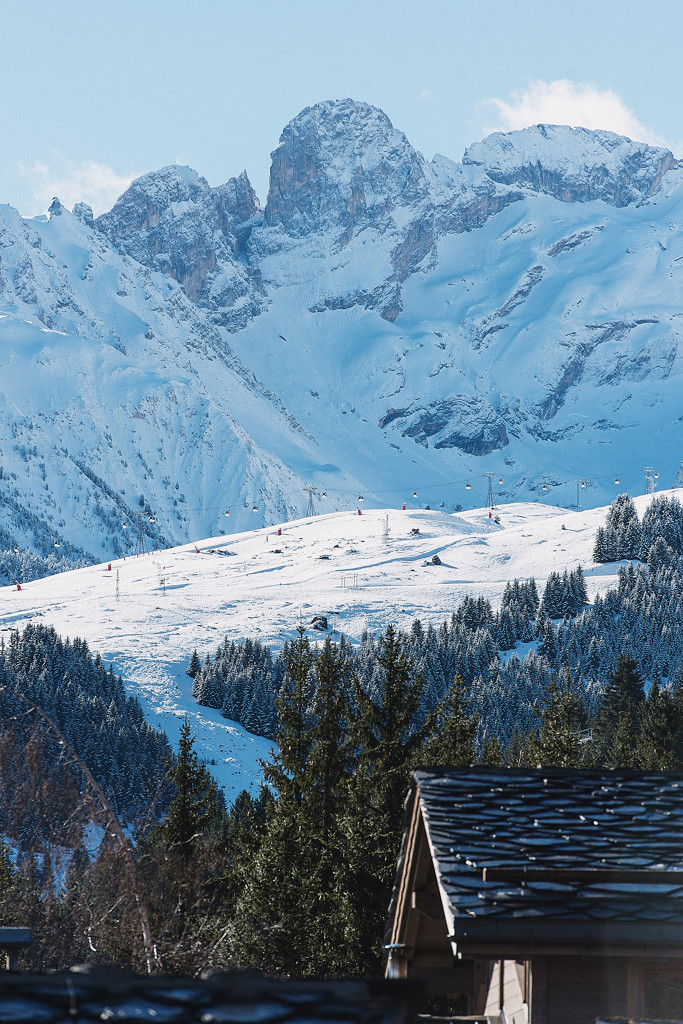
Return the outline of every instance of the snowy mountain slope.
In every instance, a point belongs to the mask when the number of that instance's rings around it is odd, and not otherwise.
[[[510,205],[477,230],[441,237],[435,269],[412,277],[403,284],[403,312],[393,326],[358,309],[302,315],[311,295],[306,283],[279,289],[269,310],[234,339],[235,348],[272,387],[278,379],[279,394],[304,424],[318,415],[316,405],[325,403],[329,443],[337,448],[329,462],[342,463],[342,448],[380,450],[382,466],[358,476],[380,501],[390,501],[392,489],[416,487],[426,503],[465,502],[465,480],[488,470],[504,476],[508,495],[539,492],[544,482],[559,503],[572,502],[572,478],[589,478],[589,502],[609,499],[616,474],[637,494],[643,466],[656,462],[663,478],[672,483],[683,448],[679,415],[681,279],[677,258],[683,254],[680,224],[681,191],[678,187],[647,206],[648,228],[643,227],[644,208],[606,209],[604,203],[567,204],[536,195]],[[293,364],[305,359],[310,389],[322,397],[313,400],[294,380],[282,380],[281,359]],[[382,448],[378,430],[396,454]]]
[[[610,132],[596,131],[559,125],[538,125],[520,132],[494,133],[482,141],[468,147],[463,157],[463,164],[482,167],[489,178],[500,183],[530,186],[533,190],[551,195],[564,202],[585,202],[599,199],[618,207],[649,198],[657,191],[664,175],[677,165],[673,155],[667,150],[635,142]]]
[[[541,588],[552,569],[583,567],[590,600],[613,584],[619,565],[591,563],[596,529],[605,523],[605,507],[574,512],[538,503],[520,503],[498,507],[499,524],[489,518],[485,507],[457,514],[395,508],[328,514],[149,554],[86,568],[12,588],[0,588],[0,632],[20,628],[30,621],[52,624],[61,636],[81,637],[123,676],[128,690],[140,697],[149,719],[163,726],[175,743],[183,717],[188,714],[201,752],[230,797],[259,779],[258,758],[267,756],[269,743],[224,720],[217,711],[194,704],[186,670],[192,651],[213,655],[225,636],[235,640],[252,637],[278,648],[300,623],[309,624],[315,614],[326,614],[333,639],[342,633],[356,642],[365,630],[379,631],[391,622],[407,630],[415,617],[438,626],[466,595],[486,596],[497,606],[508,580],[535,577]],[[641,519],[650,497],[634,499]],[[431,565],[432,555],[438,554],[442,564]],[[309,631],[313,640],[327,635]]]
[[[90,551],[125,551],[121,525],[143,507],[154,507],[156,524],[144,523],[150,540],[171,542],[204,532],[206,523],[223,529],[225,509],[234,505],[235,522],[247,524],[255,500],[286,516],[298,512],[300,484],[271,450],[263,449],[249,428],[261,433],[264,420],[285,446],[315,448],[312,437],[236,357],[221,330],[208,322],[176,283],[112,252],[100,233],[54,204],[48,220],[24,222],[8,207],[1,221],[5,283],[5,307],[0,319],[0,389],[4,414],[0,423],[0,441],[4,514],[2,524],[23,544],[38,545],[45,538]]]
[[[318,509],[353,509],[359,493],[377,507],[400,504],[417,490],[420,503],[449,510],[471,505],[467,486],[492,471],[503,500],[545,497],[558,504],[574,504],[579,480],[583,504],[607,503],[619,489],[643,490],[643,466],[655,466],[664,485],[672,485],[683,456],[680,341],[683,306],[683,172],[670,153],[610,134],[548,125],[495,136],[469,147],[461,164],[439,156],[428,162],[376,107],[342,99],[309,106],[286,127],[273,156],[270,193],[262,209],[244,173],[215,188],[189,168],[167,167],[136,180],[108,214],[95,220],[83,203],[70,214],[56,200],[46,217],[25,221],[8,206],[0,210],[0,545],[15,544],[94,557],[129,550],[139,510],[150,542],[174,543],[299,516],[306,508],[305,484],[316,487]]]

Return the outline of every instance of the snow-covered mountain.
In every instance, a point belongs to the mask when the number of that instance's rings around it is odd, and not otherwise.
[[[559,504],[602,505],[619,490],[643,491],[643,467],[654,466],[664,486],[672,486],[683,457],[680,338],[683,309],[683,172],[671,153],[604,132],[547,125],[490,137],[468,148],[460,164],[439,156],[428,162],[378,108],[345,99],[308,107],[285,128],[272,158],[269,194],[262,208],[244,172],[215,188],[190,168],[170,166],[137,179],[107,214],[94,220],[85,203],[67,212],[56,199],[44,217],[28,220],[0,206],[0,541],[46,550],[57,540],[65,553],[103,557],[131,550],[139,519],[151,544],[169,544],[296,517],[305,511],[311,484],[317,509],[342,510],[364,495],[366,506],[399,506],[405,501],[450,509],[483,503],[491,472],[498,500],[541,498]]]
[[[615,584],[619,563],[593,564],[592,555],[596,532],[605,522],[606,508],[569,511],[537,502],[502,505],[491,520],[485,507],[456,514],[422,510],[378,509],[327,514],[276,525],[80,569],[17,586],[0,587],[0,636],[33,623],[54,626],[59,636],[80,637],[124,678],[127,692],[141,699],[147,720],[163,727],[176,747],[181,723],[188,716],[200,751],[231,801],[244,786],[257,788],[261,775],[258,758],[266,758],[272,743],[223,718],[219,710],[198,706],[192,698],[192,682],[186,672],[192,651],[213,657],[224,640],[257,639],[277,652],[300,624],[308,625],[310,641],[343,635],[357,644],[365,630],[380,632],[391,622],[408,632],[415,618],[438,628],[466,596],[484,596],[497,608],[508,580],[535,577],[541,590],[551,570],[583,566],[590,601]],[[317,633],[310,624],[316,615],[325,615],[329,630]],[[635,500],[641,518],[650,498]]]

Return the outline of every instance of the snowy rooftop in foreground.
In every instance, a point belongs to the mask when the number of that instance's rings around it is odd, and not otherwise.
[[[0,587],[0,631],[21,628],[30,621],[53,625],[61,637],[81,637],[122,675],[128,690],[141,698],[148,719],[164,728],[175,745],[183,716],[189,715],[199,748],[230,798],[258,777],[257,759],[268,756],[269,742],[225,721],[217,710],[198,707],[192,699],[192,683],[185,670],[195,647],[202,659],[216,650],[226,634],[235,641],[249,636],[278,648],[300,623],[309,624],[314,615],[326,614],[333,639],[342,633],[356,641],[365,630],[378,631],[390,622],[407,629],[414,618],[439,625],[466,595],[482,595],[498,603],[508,579],[536,577],[540,590],[551,570],[583,566],[590,599],[614,581],[617,565],[594,566],[592,552],[596,529],[605,522],[605,508],[574,511],[530,503],[503,505],[495,512],[501,523],[489,519],[487,508],[452,514],[436,511],[391,509],[338,512],[134,557],[77,570],[16,587]],[[635,499],[641,517],[649,497]],[[321,639],[327,634],[311,631],[312,640]],[[442,564],[430,564],[435,553]]]

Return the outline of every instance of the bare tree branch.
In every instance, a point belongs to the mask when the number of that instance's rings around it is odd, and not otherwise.
[[[142,935],[145,959],[148,973],[153,974],[157,958],[156,946],[153,941],[147,907],[143,897],[137,865],[131,842],[125,834],[118,817],[100,785],[87,766],[68,742],[57,725],[42,709],[25,695],[15,690],[11,690],[12,695],[27,704],[46,724],[58,742],[81,770],[101,806],[112,834],[117,840],[119,847],[128,867],[133,884],[133,893],[138,911]],[[0,686],[0,692],[9,688]]]

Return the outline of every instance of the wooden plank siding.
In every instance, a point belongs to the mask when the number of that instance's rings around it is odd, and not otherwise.
[[[628,962],[623,958],[600,957],[592,958],[570,957],[548,957],[546,961],[546,996],[545,1019],[534,1010],[533,1024],[593,1024],[596,1016],[629,1017],[628,994]],[[534,971],[537,965],[534,959]]]
[[[519,964],[513,960],[499,960],[494,962],[488,991],[483,1013],[489,1016],[502,1015],[503,1011],[509,1024],[528,1024],[528,1008],[527,1001],[528,997],[525,988],[527,973],[524,964]]]

